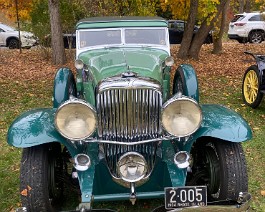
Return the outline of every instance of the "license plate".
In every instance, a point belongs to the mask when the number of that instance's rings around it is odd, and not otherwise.
[[[207,204],[207,190],[206,186],[187,186],[183,187],[169,187],[165,188],[165,208],[168,209],[181,208],[185,207],[200,206],[206,206]]]

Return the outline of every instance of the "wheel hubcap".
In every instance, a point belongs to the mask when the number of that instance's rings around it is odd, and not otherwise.
[[[256,100],[258,92],[258,78],[256,72],[254,70],[250,70],[246,75],[244,82],[244,96],[247,103],[251,104]]]

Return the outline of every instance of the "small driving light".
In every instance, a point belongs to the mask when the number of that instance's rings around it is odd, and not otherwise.
[[[121,157],[118,162],[118,171],[122,179],[127,182],[136,182],[140,180],[146,175],[147,169],[147,164],[145,159],[141,154],[134,152],[128,152],[121,156]]]
[[[174,157],[174,163],[175,163],[177,167],[181,169],[186,168],[188,167],[190,163],[189,162],[190,157],[188,153],[189,152],[184,151],[180,151],[176,153]]]
[[[65,137],[71,140],[80,140],[84,139],[88,137],[95,131],[96,125],[96,113],[92,106],[84,101],[76,99],[72,100],[69,100],[62,104],[58,109],[55,115],[55,125],[60,134]]]
[[[77,59],[76,61],[75,59],[75,65],[76,69],[83,69],[84,65],[83,61],[81,59]]]
[[[193,133],[200,127],[202,119],[202,112],[197,102],[194,100],[190,98],[186,97],[179,97],[175,96],[169,100],[163,105],[162,110],[162,124],[165,130],[171,135],[178,137],[184,137],[192,134]]]
[[[174,62],[174,60],[172,56],[170,56],[165,59],[165,65],[167,66],[171,66],[169,67],[173,66]]]
[[[91,163],[91,161],[88,155],[84,154],[79,154],[75,156],[74,159],[74,168],[75,166],[76,170],[81,171],[85,171],[90,167]]]

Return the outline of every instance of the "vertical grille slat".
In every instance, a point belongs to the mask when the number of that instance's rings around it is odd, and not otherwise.
[[[102,88],[99,86],[97,97],[98,125],[98,135],[100,139],[107,140],[127,142],[135,142],[149,139],[158,138],[161,134],[162,131],[160,121],[160,113],[162,105],[162,98],[160,84],[141,80],[142,83],[136,84],[139,86],[128,86],[129,83],[123,79],[124,86],[120,86],[122,81],[117,81],[118,86],[116,86],[115,82],[110,82],[113,84]],[[151,171],[154,165],[155,157],[157,146],[156,141],[151,143],[143,144],[139,144],[131,146],[111,144],[103,144],[104,154],[105,152],[105,158],[111,172],[114,176],[118,177],[116,165],[121,155],[129,151],[136,151],[143,155],[148,163],[149,169]],[[143,86],[144,82],[148,84],[148,86]],[[135,78],[131,81],[139,79]]]

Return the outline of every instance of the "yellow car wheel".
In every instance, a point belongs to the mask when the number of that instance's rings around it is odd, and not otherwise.
[[[260,92],[260,86],[259,71],[257,66],[255,65],[251,65],[246,71],[243,78],[243,82],[242,89],[243,99],[246,104],[251,107],[254,108],[258,107],[262,99],[263,95],[264,94]]]

